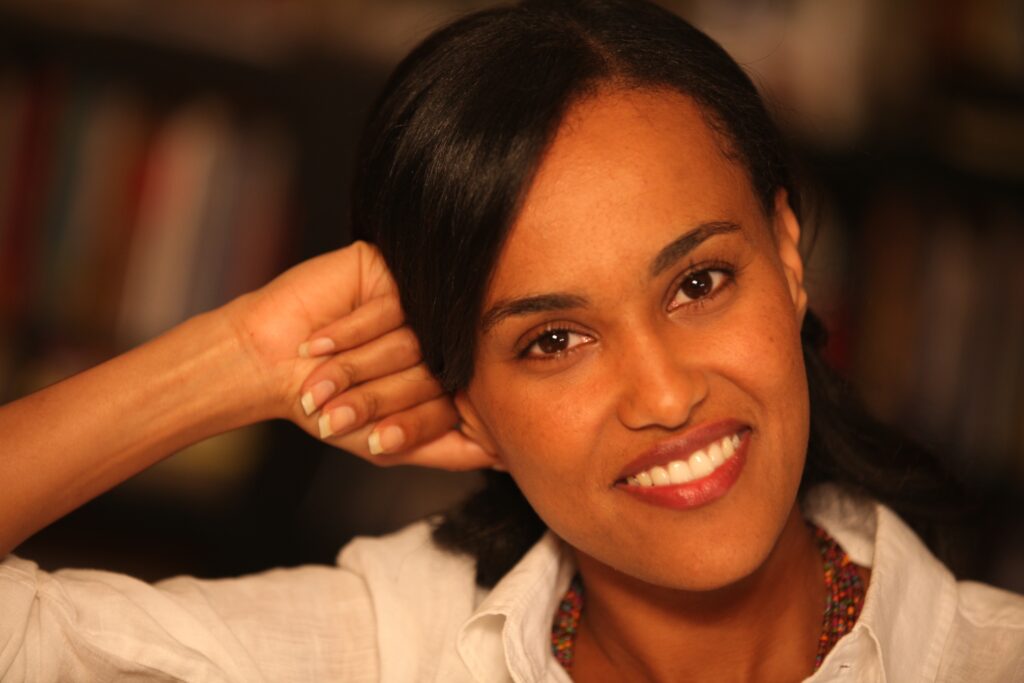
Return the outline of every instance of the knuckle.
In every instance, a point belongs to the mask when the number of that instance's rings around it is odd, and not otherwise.
[[[360,396],[360,400],[363,406],[365,420],[372,420],[377,417],[380,407],[380,397],[376,392],[370,391],[366,391]]]
[[[403,327],[398,335],[398,347],[403,356],[417,360],[421,358],[421,347],[418,339],[409,327]]]
[[[350,361],[339,361],[336,366],[340,382],[338,386],[342,389],[355,385],[358,381],[359,371],[355,364]]]
[[[385,301],[383,312],[388,318],[396,321],[400,324],[404,323],[405,319],[404,312],[401,306],[400,299],[396,296],[388,296]]]
[[[345,346],[350,348],[359,344],[365,339],[365,335],[369,333],[367,321],[361,315],[354,315],[344,322],[344,326],[341,332]]]
[[[420,363],[409,370],[408,379],[415,381],[423,387],[424,391],[428,391],[432,392],[441,390],[441,387],[436,377],[433,376],[425,364]]]

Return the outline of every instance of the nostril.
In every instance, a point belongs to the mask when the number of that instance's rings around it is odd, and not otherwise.
[[[708,383],[703,372],[692,370],[674,370],[669,371],[649,372],[646,378],[638,378],[626,388],[626,394],[623,398],[619,417],[626,426],[635,429],[651,426],[673,429],[678,428],[690,421],[693,410],[705,400],[708,394]]]

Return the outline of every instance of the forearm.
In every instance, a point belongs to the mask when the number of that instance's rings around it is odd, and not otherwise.
[[[259,379],[226,317],[216,311],[193,318],[151,341],[109,361],[0,408],[0,533],[0,558],[35,531],[175,451],[215,434],[269,417],[268,407],[260,402]]]

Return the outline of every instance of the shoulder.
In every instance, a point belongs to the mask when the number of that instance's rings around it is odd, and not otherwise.
[[[966,622],[979,629],[1009,629],[1018,631],[1020,637],[1024,639],[1024,596],[988,585],[971,581],[958,582],[959,613]]]
[[[118,680],[135,676],[187,680],[301,680],[347,677],[375,671],[377,650],[373,636],[374,620],[367,588],[360,577],[326,565],[274,570],[233,579],[205,580],[185,576],[151,584],[114,572],[74,569],[46,572],[32,562],[11,556],[0,563],[0,638],[8,646],[0,649],[0,680]]]
[[[340,552],[338,562],[341,568],[362,578],[368,588],[376,625],[376,634],[382,681],[427,680],[461,680],[460,675],[442,677],[441,672],[451,667],[461,672],[462,666],[455,656],[459,632],[486,593],[475,585],[475,566],[472,558],[443,551],[433,541],[429,522],[418,522],[390,535],[355,539]]]
[[[576,568],[562,542],[549,532],[543,536],[492,589],[483,589],[475,584],[475,562],[471,557],[444,551],[433,542],[431,524],[422,521],[386,537],[356,539],[338,556],[341,567],[362,577],[368,587],[376,621],[381,681],[444,681],[448,683],[485,680],[565,680],[564,673],[550,654],[550,628],[553,614]]]
[[[956,611],[949,634],[944,644],[940,680],[999,681],[1024,680],[1024,596],[976,582],[957,582],[957,598]]]
[[[425,580],[437,579],[472,584],[475,578],[475,564],[470,557],[449,552],[438,547],[433,541],[431,524],[424,520],[410,525],[396,532],[378,537],[358,537],[345,546],[338,555],[337,562],[340,567],[362,577],[368,583],[390,583],[397,589],[404,587],[423,588]]]
[[[438,622],[466,618],[472,611],[479,597],[475,581],[475,565],[472,558],[443,550],[433,542],[430,523],[422,521],[386,536],[356,538],[339,553],[338,564],[344,570],[361,578],[367,586],[378,621],[378,631],[383,634],[407,631],[413,624],[431,630]]]
[[[957,581],[901,518],[884,505],[828,484],[812,490],[804,501],[806,514],[833,535],[855,563],[872,569],[862,612],[854,631],[869,635],[875,657],[889,680],[973,681],[1024,680],[1024,596],[978,583]]]

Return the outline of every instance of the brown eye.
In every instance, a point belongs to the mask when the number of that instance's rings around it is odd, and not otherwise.
[[[714,282],[710,271],[702,271],[687,276],[680,285],[680,289],[682,293],[691,299],[698,299],[707,295],[713,290]]]
[[[564,330],[552,330],[544,333],[541,337],[536,340],[537,347],[543,354],[553,354],[567,349],[569,344],[569,333]]]
[[[536,337],[532,341],[521,354],[521,357],[539,359],[551,359],[560,357],[579,346],[593,341],[592,337],[586,334],[566,329],[559,328],[546,330]]]
[[[727,281],[732,273],[721,269],[704,269],[687,274],[680,283],[673,301],[671,307],[675,308],[713,296]]]

